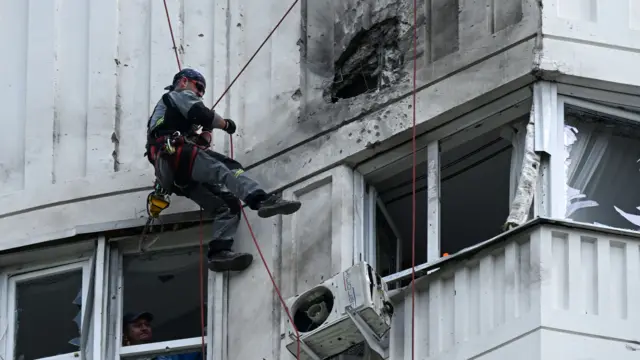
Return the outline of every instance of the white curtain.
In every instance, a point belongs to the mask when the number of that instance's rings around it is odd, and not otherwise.
[[[640,203],[640,174],[637,161],[640,157],[640,139],[638,130],[631,126],[602,122],[595,116],[582,114],[578,115],[567,114],[565,120],[564,136],[565,150],[566,193],[567,207],[565,216],[572,220],[606,226],[632,229],[636,230],[640,228],[640,213],[637,208]]]

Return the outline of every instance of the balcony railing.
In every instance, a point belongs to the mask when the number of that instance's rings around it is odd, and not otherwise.
[[[416,281],[415,307],[415,359],[470,359],[474,358],[569,359],[639,358],[640,351],[640,273],[640,233],[603,228],[590,225],[544,219],[536,219],[518,228],[463,252],[422,267],[421,272],[437,270]],[[396,307],[391,334],[390,359],[411,359],[411,286],[391,294]]]

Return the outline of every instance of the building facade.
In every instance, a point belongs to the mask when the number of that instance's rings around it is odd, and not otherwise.
[[[634,194],[640,175],[640,73],[633,70],[640,61],[640,10],[635,2],[623,0],[419,0],[416,109],[412,107],[413,35],[413,2],[405,0],[334,1],[300,1],[215,110],[240,125],[232,143],[222,131],[214,137],[214,150],[234,155],[268,190],[302,201],[302,209],[292,216],[260,219],[250,210],[246,215],[283,297],[295,296],[360,261],[367,261],[386,280],[395,309],[387,354],[379,356],[366,345],[356,346],[341,359],[460,359],[592,359],[637,357],[640,290],[640,195]],[[0,78],[5,131],[0,166],[0,359],[138,359],[171,352],[192,353],[206,347],[206,359],[289,359],[287,318],[246,226],[242,224],[234,247],[255,254],[254,264],[243,273],[217,274],[200,270],[200,241],[206,243],[212,228],[192,202],[176,196],[151,235],[158,239],[147,252],[139,252],[139,241],[146,218],[146,199],[153,181],[153,170],[143,155],[146,123],[152,108],[177,70],[166,13],[171,19],[181,62],[204,73],[209,83],[204,102],[212,106],[291,4],[282,0],[216,1],[174,0],[160,1],[0,1],[0,40],[7,54]],[[152,312],[153,343],[129,346],[123,342],[122,319],[126,312]],[[415,295],[410,284],[412,252],[412,117],[415,109],[417,129],[416,266]]]

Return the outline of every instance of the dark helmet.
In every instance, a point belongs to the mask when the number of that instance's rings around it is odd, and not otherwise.
[[[195,82],[198,89],[200,91],[204,94],[206,87],[206,81],[203,75],[197,71],[189,68],[185,68],[174,75],[172,85],[165,87],[165,90],[173,90],[178,81],[184,77]]]

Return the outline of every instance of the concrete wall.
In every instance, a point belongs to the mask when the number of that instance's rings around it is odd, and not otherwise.
[[[6,139],[0,143],[0,234],[0,250],[72,235],[81,227],[104,230],[144,223],[144,199],[152,181],[152,169],[143,157],[145,123],[154,103],[177,70],[162,2],[142,0],[114,1],[72,0],[61,2],[10,1],[0,3],[0,42],[13,53],[0,72]],[[285,189],[285,197],[300,197],[304,209],[292,217],[267,221],[248,215],[286,297],[300,292],[352,263],[354,233],[359,218],[350,205],[359,192],[348,185],[354,176],[347,167],[334,165],[361,160],[409,139],[411,123],[412,19],[411,0],[348,1],[304,0],[299,3],[216,110],[238,121],[240,129],[234,139],[235,155],[268,190]],[[536,0],[432,0],[419,2],[418,92],[416,111],[419,132],[426,132],[500,95],[529,83],[538,45],[536,36],[540,26],[540,8]],[[270,0],[229,1],[167,0],[182,63],[200,69],[210,81],[205,103],[212,104],[288,7],[289,2]],[[231,277],[229,295],[228,358],[289,358],[280,341],[282,315],[256,253],[256,263],[249,271]],[[244,226],[237,238],[237,249],[257,253]],[[176,198],[167,214],[196,209],[189,201]],[[221,132],[215,136],[215,150],[229,152],[228,138]],[[356,94],[363,86],[371,92],[353,98],[336,99]],[[252,338],[252,346],[246,346],[246,334],[263,334]]]
[[[134,0],[125,2],[72,0],[63,2],[3,2],[0,11],[3,17],[1,41],[13,52],[0,72],[5,130],[10,135],[0,145],[3,155],[0,161],[0,227],[0,250],[73,234],[79,226],[124,222],[144,217],[144,196],[152,181],[150,166],[143,157],[144,127],[150,110],[177,69],[162,3]],[[411,111],[408,98],[411,61],[411,1],[396,0],[335,2],[326,0],[300,2],[216,110],[237,120],[241,130],[234,139],[235,154],[268,189],[279,189],[316,174],[348,158],[368,156],[395,143],[384,139],[407,140]],[[420,5],[420,23],[418,123],[422,132],[474,106],[471,100],[486,101],[481,95],[491,91],[504,92],[529,81],[540,11],[535,0],[478,1],[474,0],[445,1],[435,0]],[[167,1],[183,64],[200,69],[210,79],[206,102],[211,105],[290,4],[280,1],[246,3],[186,0]],[[370,87],[379,91],[331,103],[331,89],[339,94],[348,83],[379,69],[383,76]],[[228,139],[222,132],[215,137],[216,150],[228,152]],[[177,200],[168,213],[196,209],[187,201]],[[372,53],[371,43],[384,43],[383,54]],[[372,67],[362,66],[363,59],[385,59]]]
[[[548,77],[555,78],[561,74],[635,86],[640,85],[640,74],[627,69],[634,69],[640,58],[638,51],[640,47],[640,15],[639,6],[636,1],[620,0],[542,0],[543,8],[542,30],[544,38],[542,42],[544,48],[537,61],[541,69],[549,72]],[[581,81],[580,79],[567,79],[572,82]],[[631,89],[632,93],[637,93],[638,89]],[[614,86],[610,84],[606,87]]]

